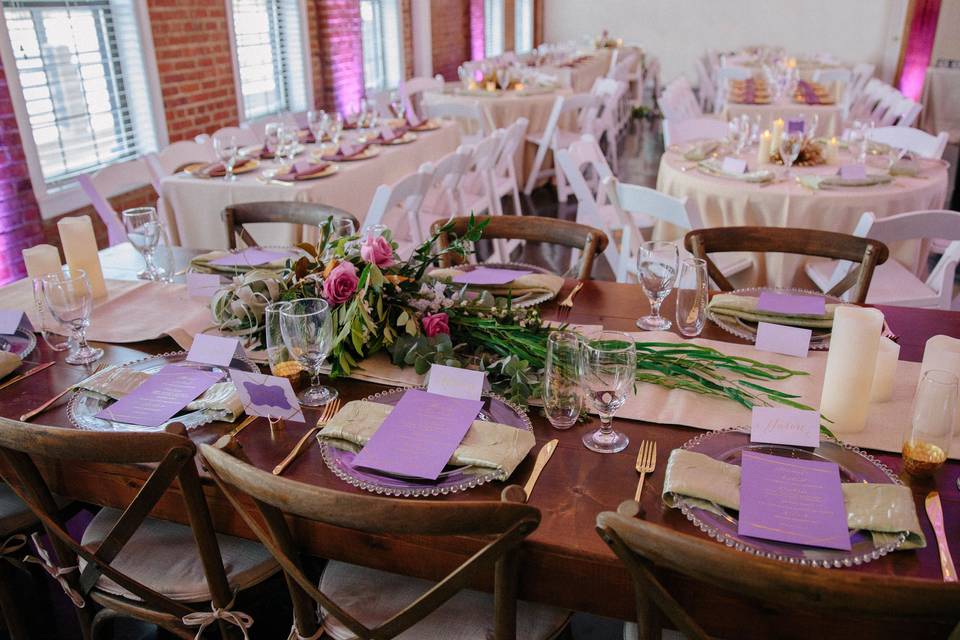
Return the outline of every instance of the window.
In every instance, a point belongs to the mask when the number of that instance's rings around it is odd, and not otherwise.
[[[233,35],[239,97],[243,119],[248,120],[285,111],[303,111],[309,103],[303,38],[301,0],[229,0],[232,11]]]
[[[484,0],[484,35],[485,57],[489,58],[501,55],[504,51],[504,5],[503,0]]]
[[[534,45],[533,40],[533,0],[515,0],[515,46],[514,48],[517,53],[524,53],[532,50]]]
[[[4,24],[10,47],[4,46],[4,61],[7,68],[15,67],[17,72],[11,90],[35,189],[42,206],[46,194],[63,189],[75,176],[157,149],[158,137],[150,85],[147,79],[140,29],[134,0],[2,0]]]
[[[397,8],[397,0],[360,0],[360,10],[362,25],[362,37],[364,84],[367,91],[380,91],[395,88],[400,84],[402,70],[402,43],[400,29],[400,20]]]

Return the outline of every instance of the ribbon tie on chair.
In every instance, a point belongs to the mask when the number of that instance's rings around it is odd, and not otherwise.
[[[236,598],[236,593],[230,602],[223,608],[217,608],[211,604],[212,612],[197,612],[186,615],[182,619],[183,624],[187,626],[200,626],[194,640],[200,640],[203,632],[208,626],[220,620],[238,627],[242,631],[244,640],[250,640],[247,631],[255,622],[251,616],[243,612],[230,610]]]
[[[308,637],[300,635],[295,622],[292,625],[290,633],[287,640],[319,640],[325,630],[322,624],[318,625],[318,628],[314,635]]]
[[[33,533],[30,538],[36,550],[39,557],[33,556],[26,556],[23,561],[40,565],[50,576],[58,582],[65,593],[77,608],[85,608],[85,601],[81,594],[74,590],[65,577],[68,573],[79,570],[77,566],[61,567],[53,564],[47,551],[40,542],[37,533]]]

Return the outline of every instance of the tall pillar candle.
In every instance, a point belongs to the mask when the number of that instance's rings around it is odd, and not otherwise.
[[[768,130],[764,130],[761,135],[758,146],[758,155],[757,160],[758,164],[767,164],[770,162],[771,144],[771,132]]]
[[[45,275],[59,271],[61,267],[61,263],[59,251],[55,246],[44,244],[39,244],[22,250],[22,254],[27,273],[27,277],[33,279],[41,277]]]
[[[835,310],[820,406],[820,414],[830,421],[829,428],[836,433],[861,432],[865,427],[884,315],[877,309],[842,305]]]
[[[781,118],[777,118],[773,123],[773,127],[771,143],[771,156],[779,153],[780,144],[784,129],[784,120]]]
[[[888,402],[892,397],[900,349],[900,345],[885,337],[881,337],[878,348],[874,377],[871,390],[871,402]]]
[[[106,288],[99,258],[96,240],[90,216],[77,216],[60,219],[57,224],[67,264],[72,268],[85,270],[94,298],[106,297]]]

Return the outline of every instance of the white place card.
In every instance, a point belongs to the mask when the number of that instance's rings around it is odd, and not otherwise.
[[[26,313],[19,310],[8,310],[0,310],[0,334],[5,335],[13,335],[20,329],[29,332],[35,331]]]
[[[807,356],[813,330],[763,322],[758,325],[755,345],[758,350],[805,358]]]
[[[820,442],[819,415],[818,411],[804,410],[785,407],[754,407],[752,411],[751,434],[751,442],[765,443],[809,447],[818,447]]]
[[[844,165],[839,168],[839,176],[845,180],[862,180],[867,177],[865,164],[849,164],[848,165]]]
[[[244,352],[239,339],[205,334],[197,334],[187,355],[187,360],[191,362],[209,364],[218,366],[229,367],[234,358],[243,358]]]
[[[467,400],[480,400],[486,380],[486,372],[434,364],[428,373],[427,392]]]
[[[723,161],[721,169],[721,172],[736,175],[745,173],[747,169],[747,164],[745,160],[738,158],[730,157],[726,157]]]
[[[289,380],[283,377],[247,372],[231,369],[230,376],[236,388],[245,412],[249,416],[257,416],[275,419],[280,418],[296,422],[304,423],[305,419],[298,400]]]

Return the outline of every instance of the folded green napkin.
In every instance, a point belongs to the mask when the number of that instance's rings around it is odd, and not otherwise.
[[[723,170],[723,165],[722,160],[713,158],[703,160],[698,163],[698,167],[705,172],[712,175],[745,182],[754,183],[763,183],[773,181],[776,175],[771,171],[767,170],[762,170],[750,171],[742,173],[732,173]]]
[[[696,144],[683,154],[684,158],[689,161],[700,161],[709,157],[721,147],[721,143],[718,141],[704,141]]]
[[[898,161],[891,166],[888,173],[892,176],[919,177],[922,177],[923,168],[917,162],[909,161]]]
[[[232,274],[249,271],[256,269],[269,270],[274,270],[283,269],[289,256],[264,264],[255,266],[233,265],[221,265],[211,264],[212,261],[228,256],[231,252],[227,251],[216,250],[194,257],[190,262],[191,268],[198,271]]]
[[[756,310],[760,298],[756,297],[730,294],[716,294],[708,304],[708,310],[716,314],[749,321],[758,322],[762,321],[785,325],[819,329],[831,329],[835,310],[840,304],[826,303],[825,308],[825,314],[821,316],[794,316]]]
[[[888,543],[902,532],[908,535],[901,549],[924,548],[926,543],[916,512],[913,496],[909,488],[903,485],[863,483],[843,483],[842,487],[847,513],[847,524],[850,529],[869,531],[876,545]],[[693,500],[697,507],[720,514],[720,507],[739,510],[741,467],[721,462],[703,454],[675,448],[671,453],[666,468],[662,498],[669,507],[676,508],[679,495]]]
[[[4,378],[15,370],[21,365],[22,361],[18,355],[7,351],[0,351],[0,379]]]
[[[506,480],[524,459],[535,444],[532,432],[498,423],[475,420],[448,463],[459,467],[470,465],[486,469],[494,469],[498,480]],[[342,407],[335,417],[319,432],[318,438],[325,439],[338,448],[357,451],[367,443],[393,409],[390,405],[366,401],[351,401]]]
[[[511,296],[515,298],[523,295],[532,294],[549,293],[555,296],[563,286],[565,280],[558,275],[539,273],[533,273],[526,275],[522,275],[511,282],[503,285],[469,285],[470,289],[489,291],[493,295],[499,297]],[[429,275],[440,280],[449,281],[462,271],[456,268],[434,269]]]

